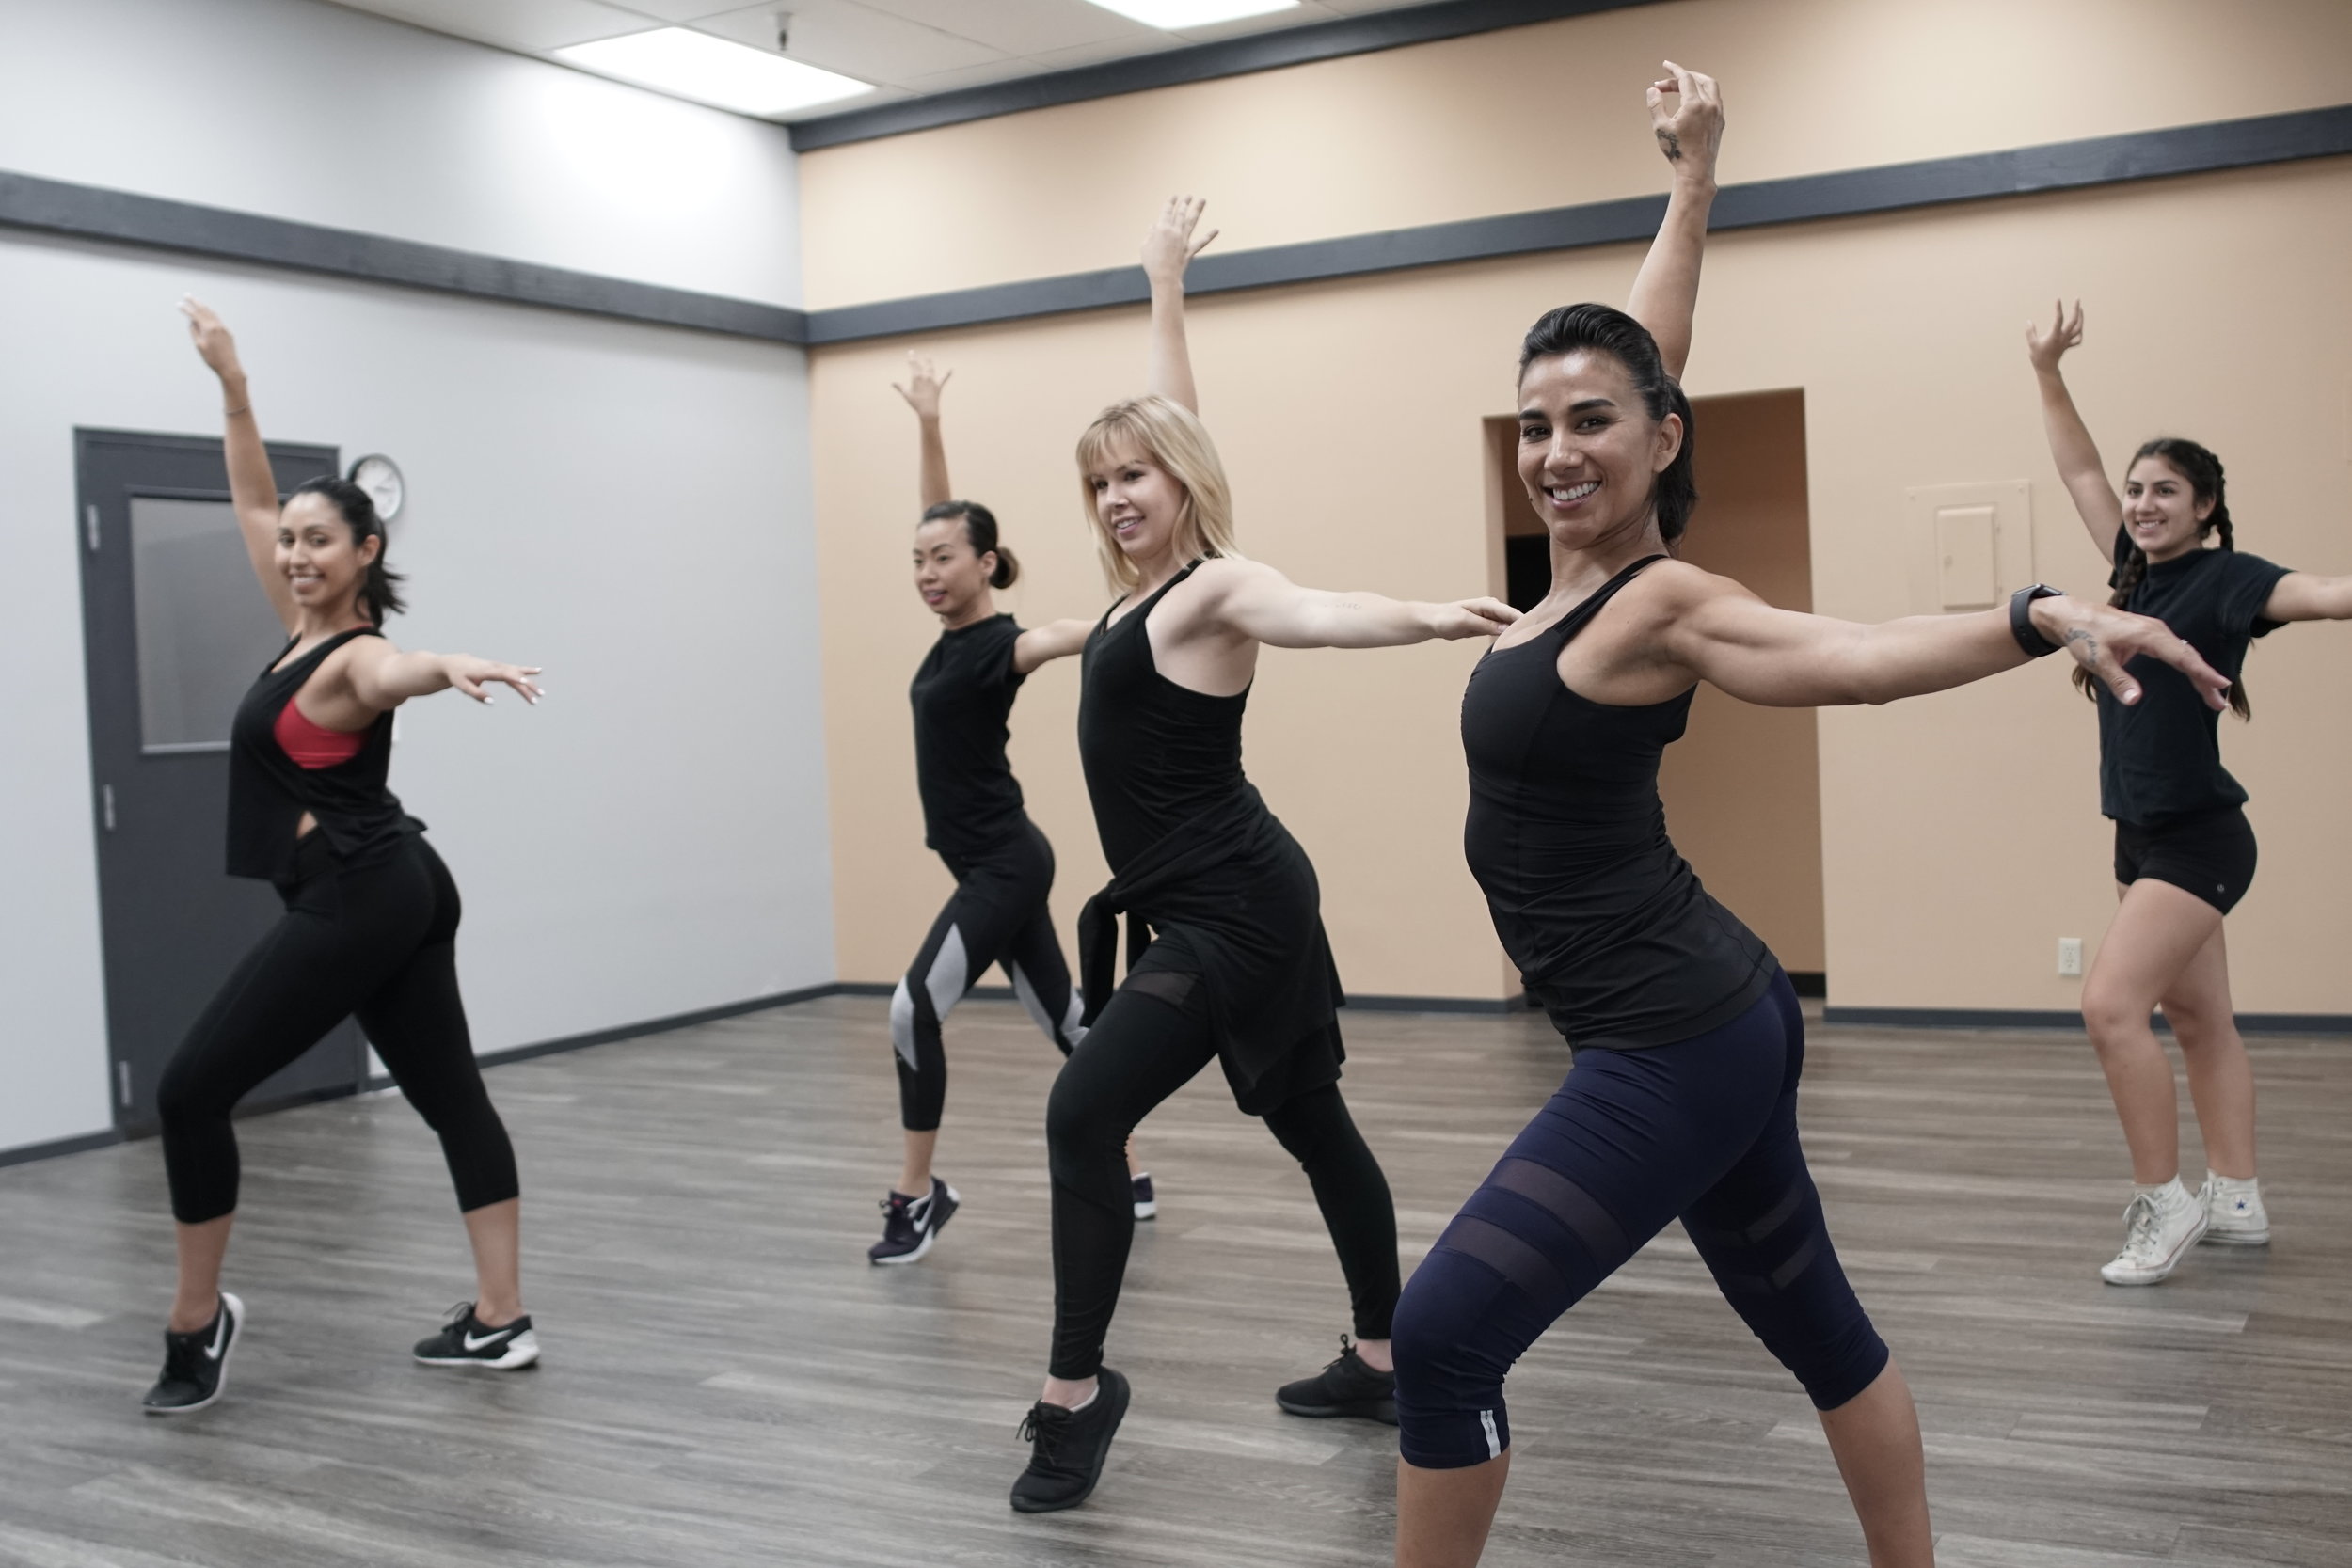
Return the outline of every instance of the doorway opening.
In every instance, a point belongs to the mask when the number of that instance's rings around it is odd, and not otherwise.
[[[1660,784],[1670,832],[1707,887],[1770,945],[1804,995],[1826,994],[1819,759],[1815,711],[1750,706],[1702,685],[1693,703],[1685,737],[1666,751]],[[1696,476],[1702,501],[1677,553],[1684,561],[1738,580],[1772,605],[1804,612],[1812,610],[1804,392],[1788,389],[1693,399]],[[1507,416],[1485,420],[1489,521],[1489,562],[1496,594],[1524,610],[1539,601],[1549,588],[1549,541],[1516,473],[1517,420]]]

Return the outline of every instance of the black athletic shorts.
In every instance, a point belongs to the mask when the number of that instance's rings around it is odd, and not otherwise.
[[[2148,826],[2117,821],[2115,843],[2115,877],[2123,885],[2146,878],[2177,886],[2205,900],[2226,915],[2245,895],[2257,866],[2256,837],[2241,808],[2233,806],[2170,819]]]

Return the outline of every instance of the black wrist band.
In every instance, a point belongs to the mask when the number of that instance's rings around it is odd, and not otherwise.
[[[2035,599],[2060,596],[2062,591],[2036,582],[2018,590],[2010,598],[2010,626],[2014,640],[2028,657],[2040,657],[2059,651],[2059,644],[2052,642],[2038,630],[2031,618],[2030,608]]]

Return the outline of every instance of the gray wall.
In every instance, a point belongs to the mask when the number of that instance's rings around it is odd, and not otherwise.
[[[460,957],[479,1049],[491,1050],[739,1001],[834,977],[803,353],[776,345],[0,231],[0,1150],[99,1132],[109,1124],[79,616],[71,429],[77,425],[216,433],[218,399],[172,308],[189,291],[217,306],[239,333],[265,435],[394,454],[409,481],[391,559],[410,575],[414,612],[391,623],[397,641],[545,664],[551,696],[538,710],[438,696],[403,711],[393,783],[459,876],[469,911]],[[791,157],[774,130],[322,6],[282,0],[93,0],[63,8],[0,1],[0,166],[487,249],[556,264],[796,303]],[[722,156],[737,183],[724,203],[674,203],[667,223],[633,220],[648,191],[630,167],[564,183],[575,152],[546,128],[562,112],[635,128],[639,161]],[[381,123],[415,104],[428,124]]]

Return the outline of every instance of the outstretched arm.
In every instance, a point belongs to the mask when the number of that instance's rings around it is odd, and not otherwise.
[[[941,394],[953,371],[940,375],[930,358],[909,352],[909,385],[893,387],[917,415],[920,445],[919,482],[921,504],[925,510],[953,499],[941,424]]]
[[[1495,599],[1483,597],[1450,603],[1398,601],[1369,593],[1336,593],[1301,587],[1263,562],[1223,558],[1204,564],[1195,578],[1210,588],[1202,611],[1210,620],[1256,641],[1285,648],[1360,648],[1404,645],[1430,640],[1493,637],[1518,618],[1518,611]]]
[[[1198,415],[1199,404],[1188,351],[1184,316],[1184,277],[1188,261],[1218,236],[1215,229],[1197,242],[1191,238],[1206,204],[1200,198],[1171,197],[1143,243],[1142,262],[1151,288],[1151,333],[1148,390],[1153,394],[1169,398]]]
[[[2122,502],[2105,474],[2100,455],[2064,381],[2059,364],[2064,354],[2083,341],[2084,312],[2078,300],[2070,318],[2062,301],[2056,306],[2052,326],[2046,332],[2029,321],[2026,330],[2029,356],[2036,374],[2047,437],[2061,478],[2078,514],[2103,556],[2111,555],[2122,521]]]
[[[2277,582],[2262,611],[2263,619],[2278,622],[2352,619],[2352,577],[2325,578],[2294,571]]]
[[[461,654],[444,655],[417,650],[401,651],[380,638],[366,638],[352,643],[344,675],[353,697],[366,709],[378,713],[396,707],[407,700],[453,688],[485,705],[491,701],[486,685],[507,684],[534,705],[543,692],[532,678],[540,673],[539,667],[518,667]]]
[[[200,356],[220,381],[224,399],[226,456],[232,503],[256,577],[283,625],[292,632],[298,616],[291,587],[275,561],[281,515],[275,475],[252,409],[250,394],[232,335],[211,309],[185,295],[178,307],[188,321],[191,338]]]
[[[1627,309],[1656,338],[1667,373],[1679,380],[1689,356],[1708,214],[1716,191],[1715,171],[1724,120],[1719,88],[1713,78],[1683,69],[1671,60],[1664,62],[1672,76],[1652,85],[1646,95],[1654,135],[1674,173],[1666,214],[1634,284]]]
[[[1094,623],[1080,619],[1062,619],[1023,631],[1014,643],[1012,661],[1015,672],[1025,674],[1050,661],[1080,653]]]
[[[1730,579],[1692,572],[1677,602],[1667,607],[1664,644],[1669,657],[1694,675],[1746,702],[1773,706],[1812,706],[1883,703],[1965,685],[2028,661],[2010,630],[2008,607],[1979,612],[1909,617],[1871,626],[1775,609]],[[2095,673],[2124,704],[2137,703],[2141,688],[2123,667],[2137,656],[2154,657],[2189,675],[2212,708],[2224,708],[2230,683],[2161,622],[2062,594],[2035,600],[2030,607],[2034,628]]]

